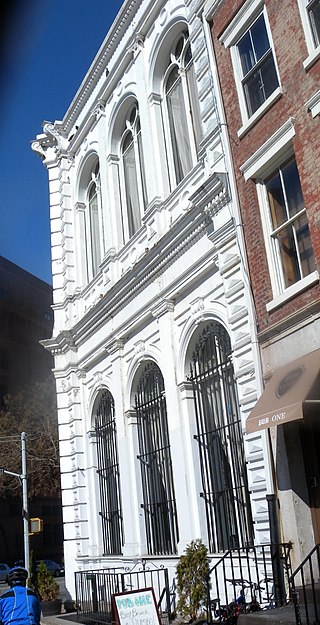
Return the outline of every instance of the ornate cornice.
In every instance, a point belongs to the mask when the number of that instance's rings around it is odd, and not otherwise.
[[[66,156],[67,154],[68,141],[67,140],[61,131],[60,124],[57,122],[54,124],[50,122],[44,122],[43,127],[43,134],[37,135],[36,140],[31,143],[32,150],[36,152],[45,163],[48,164],[53,161],[57,161],[62,156]]]
[[[133,0],[124,2],[104,42],[87,73],[74,98],[63,120],[63,127],[66,132],[70,132],[78,116],[80,110],[85,106],[94,88],[102,76],[103,73],[107,71],[112,56],[122,40],[122,35],[128,28],[128,22],[132,21],[141,3],[141,0]],[[114,73],[110,69],[110,76]]]
[[[166,314],[174,311],[174,303],[172,300],[168,299],[164,299],[160,301],[159,301],[151,310],[152,315],[157,319]]]
[[[54,355],[59,355],[65,353],[70,350],[72,351],[76,351],[74,339],[70,331],[61,331],[58,336],[50,339],[41,340],[40,343],[42,345],[49,351]]]

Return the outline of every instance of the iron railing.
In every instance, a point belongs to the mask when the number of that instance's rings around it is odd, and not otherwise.
[[[253,537],[253,528],[246,468],[243,437],[239,409],[239,402],[233,364],[230,338],[225,329],[218,323],[211,323],[203,330],[195,347],[189,378],[193,386],[193,390],[197,432],[195,438],[198,444],[202,486],[200,495],[203,499],[206,518],[209,552],[216,553],[238,548],[243,544],[251,544]]]
[[[140,462],[143,497],[142,507],[144,514],[148,555],[171,555],[177,553],[177,545],[179,538],[173,474],[169,436],[163,375],[156,363],[150,363],[145,367],[138,384],[135,399],[137,418],[139,449],[138,458]]]
[[[111,598],[113,594],[138,590],[144,588],[153,588],[162,625],[168,625],[171,620],[175,609],[174,600],[174,595],[170,589],[168,572],[167,568],[159,568],[144,560],[131,569],[115,568],[75,572],[76,603],[77,609],[77,620],[82,623],[92,622],[104,624],[112,622]]]
[[[122,548],[124,540],[120,485],[120,478],[118,457],[115,414],[113,397],[109,391],[105,391],[102,395],[98,406],[95,421],[95,428],[97,439],[98,474],[99,478],[101,509],[100,516],[101,516],[104,551],[104,555],[118,555],[122,553]]]
[[[297,625],[312,625],[320,623],[320,544],[317,544],[290,577],[289,580],[292,600],[294,605],[296,622]]]
[[[211,606],[226,606],[237,599],[243,587],[246,586],[248,595],[246,600],[250,602],[257,600],[261,606],[278,607],[286,604],[289,599],[289,578],[292,572],[290,555],[291,543],[268,544],[244,547],[240,549],[227,551],[212,567],[204,580],[207,588],[207,623],[218,622],[220,613],[213,615]]]

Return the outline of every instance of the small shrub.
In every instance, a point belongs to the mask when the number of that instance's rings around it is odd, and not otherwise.
[[[206,609],[206,596],[207,588],[204,582],[205,577],[209,571],[209,562],[207,552],[207,547],[202,543],[201,539],[194,539],[187,547],[184,554],[180,558],[176,568],[177,580],[177,588],[179,597],[177,605],[177,612],[183,617],[189,617],[189,621],[194,621],[198,616],[202,612]]]
[[[41,560],[39,567],[37,575],[36,587],[36,591],[42,601],[51,601],[57,599],[59,592],[59,586],[55,580],[53,576],[48,570],[44,562]]]

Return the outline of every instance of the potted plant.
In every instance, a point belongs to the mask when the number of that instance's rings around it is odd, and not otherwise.
[[[42,606],[42,614],[45,616],[61,613],[61,608],[62,602],[59,596],[60,589],[51,572],[49,572],[44,562],[41,561],[37,572],[36,587],[36,591],[40,598]]]
[[[207,587],[205,583],[205,578],[209,571],[209,562],[207,554],[207,547],[202,543],[201,539],[194,539],[187,547],[184,554],[180,558],[176,568],[178,597],[177,611],[183,618],[189,622],[194,621],[206,613]]]

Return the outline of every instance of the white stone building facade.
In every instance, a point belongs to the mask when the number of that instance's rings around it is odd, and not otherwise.
[[[45,124],[31,147],[41,156],[49,177],[53,285],[54,293],[54,332],[46,346],[55,356],[62,481],[66,585],[74,597],[74,571],[117,566],[130,567],[143,558],[167,566],[173,579],[178,558],[192,539],[203,538],[213,559],[225,550],[252,541],[258,544],[270,541],[266,493],[273,493],[265,431],[245,438],[245,420],[262,389],[255,325],[235,189],[229,160],[227,138],[220,113],[219,98],[204,2],[197,0],[126,0],[62,121]]]

